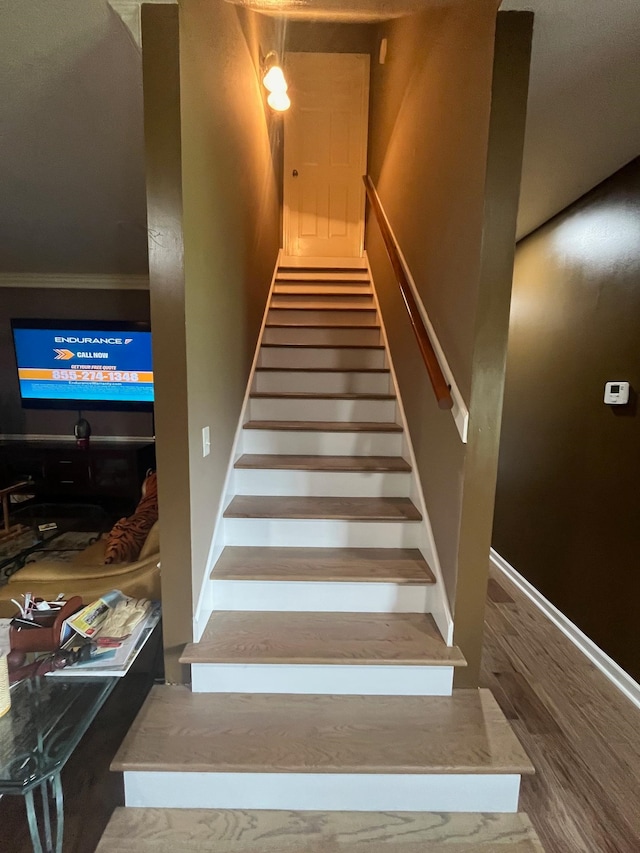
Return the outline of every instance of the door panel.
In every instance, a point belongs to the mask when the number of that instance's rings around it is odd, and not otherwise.
[[[286,71],[289,82],[292,106],[285,115],[284,248],[286,255],[322,257],[361,257],[363,248],[365,195],[361,177],[366,171],[369,75],[369,55],[342,54],[288,53],[286,57]]]

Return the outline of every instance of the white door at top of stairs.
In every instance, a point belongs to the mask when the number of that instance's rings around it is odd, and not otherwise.
[[[369,84],[369,56],[364,54],[310,53],[287,53],[285,62],[292,103],[284,118],[284,203],[283,226],[285,255],[312,257],[360,257],[363,253],[365,196],[362,177],[366,170]]]

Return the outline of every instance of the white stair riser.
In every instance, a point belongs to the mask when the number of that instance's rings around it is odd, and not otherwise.
[[[320,348],[316,349],[304,347],[294,348],[284,347],[263,347],[260,352],[257,366],[285,368],[293,366],[300,368],[322,368],[351,370],[360,369],[374,369],[386,367],[385,352],[380,349],[352,348]]]
[[[272,296],[270,308],[303,308],[307,310],[311,307],[316,308],[344,309],[353,307],[360,308],[375,308],[372,295],[366,291],[360,294],[338,293],[328,294],[306,293],[292,293],[284,294],[275,292]]]
[[[305,665],[287,664],[226,664],[195,664],[191,666],[192,691],[206,693],[261,693],[278,694],[424,696],[450,696],[452,692],[453,676],[453,666],[360,665],[356,664]]]
[[[285,324],[294,326],[311,324],[316,325],[374,325],[377,321],[377,315],[376,311],[358,310],[353,311],[334,309],[320,311],[270,308],[267,317],[267,324]]]
[[[380,400],[358,399],[342,400],[326,398],[297,399],[289,398],[251,398],[249,404],[249,411],[251,420],[320,421],[341,421],[354,422],[371,421],[381,423],[394,423],[396,415],[396,400]]]
[[[336,327],[332,328],[300,328],[293,326],[289,328],[279,328],[267,326],[264,331],[263,342],[270,344],[294,344],[348,346],[375,346],[381,343],[381,334],[379,329],[375,328],[340,329]]]
[[[210,581],[213,610],[283,612],[410,613],[430,613],[435,586],[431,584],[401,584],[377,582],[283,581],[227,580],[214,578]]]
[[[286,547],[335,547],[412,548],[421,546],[421,523],[395,521],[387,522],[371,522],[319,519],[226,518],[224,522],[224,538],[227,545]]]
[[[401,455],[403,448],[403,437],[401,433],[329,432],[261,430],[245,429],[242,434],[242,449],[244,453],[271,454],[336,455],[349,455],[366,456],[370,455],[389,456]]]
[[[217,773],[195,772],[128,771],[124,773],[125,805],[132,807],[254,809],[360,811],[517,812],[520,778],[518,774],[448,774],[284,773]]]
[[[255,391],[262,392],[350,393],[387,394],[391,392],[391,382],[389,373],[321,372],[285,371],[256,372],[253,386]]]
[[[239,494],[251,495],[369,497],[406,497],[410,494],[411,480],[411,473],[377,472],[348,472],[296,471],[277,469],[244,469],[240,468],[235,470],[235,491]]]

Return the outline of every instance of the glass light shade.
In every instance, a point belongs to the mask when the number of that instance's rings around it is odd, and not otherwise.
[[[281,112],[288,110],[292,102],[284,90],[280,92],[274,92],[270,93],[267,99],[267,103],[273,110]]]
[[[263,84],[268,91],[272,92],[286,92],[288,87],[281,67],[273,64],[265,74],[263,78]]]

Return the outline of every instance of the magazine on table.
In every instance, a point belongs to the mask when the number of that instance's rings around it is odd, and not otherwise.
[[[75,632],[65,642],[64,647],[68,649],[88,646],[83,659],[61,669],[46,673],[51,677],[86,676],[122,676],[127,672],[142,649],[146,641],[160,619],[161,609],[159,602],[151,603],[145,613],[127,637],[115,639],[102,637],[101,630],[107,616],[102,606],[107,602],[107,611],[114,608],[116,603],[134,601],[115,590],[118,594],[118,599],[110,593],[73,616],[69,627]],[[91,630],[89,636],[81,632]],[[99,615],[95,618],[91,618],[94,613]],[[75,624],[80,626],[80,632]]]

